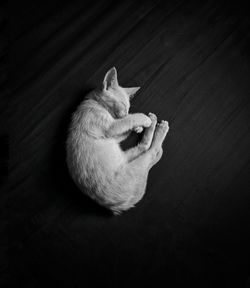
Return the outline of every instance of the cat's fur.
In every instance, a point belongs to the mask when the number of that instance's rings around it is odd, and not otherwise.
[[[128,114],[130,106],[130,98],[136,93],[139,88],[123,88],[117,83],[117,70],[113,67],[106,74],[103,83],[102,89],[93,91],[88,94],[86,98],[79,106],[73,115],[68,137],[67,142],[67,162],[70,174],[80,190],[100,204],[117,214],[134,206],[144,196],[147,181],[148,173],[151,167],[161,158],[162,152],[162,143],[168,131],[168,123],[163,120],[160,124],[156,124],[157,120],[155,115],[151,113],[147,116],[141,113],[132,114]],[[146,127],[142,140],[137,146],[126,151],[121,150],[119,143],[127,137],[129,133],[133,130],[139,133],[142,131],[142,127]]]

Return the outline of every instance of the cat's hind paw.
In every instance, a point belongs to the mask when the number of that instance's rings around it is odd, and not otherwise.
[[[157,116],[153,113],[149,112],[149,114],[148,115],[152,122],[155,121],[157,121]]]

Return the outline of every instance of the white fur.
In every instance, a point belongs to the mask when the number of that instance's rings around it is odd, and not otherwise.
[[[128,114],[131,96],[140,88],[123,88],[118,84],[116,68],[112,68],[106,73],[103,83],[103,88],[100,90],[93,90],[79,106],[73,115],[68,137],[67,142],[67,162],[70,174],[81,191],[105,207],[110,209],[116,214],[133,207],[142,197],[145,191],[148,172],[153,162],[159,158],[160,145],[156,144],[154,149],[144,157],[140,157],[145,150],[149,149],[148,145],[142,145],[128,151],[123,151],[119,144],[121,140],[125,138],[132,129],[141,133],[141,127],[149,127],[152,123],[152,118],[140,113],[134,114]]]

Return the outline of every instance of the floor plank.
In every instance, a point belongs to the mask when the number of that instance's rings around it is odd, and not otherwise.
[[[250,139],[249,130],[250,100],[250,42],[248,9],[241,3],[224,3],[217,1],[159,1],[138,2],[134,1],[73,1],[66,3],[30,5],[22,4],[10,8],[8,67],[8,84],[1,85],[1,126],[0,130],[2,166],[0,170],[3,175],[1,179],[1,248],[1,287],[44,287],[48,285],[78,287],[92,287],[104,285],[125,287],[145,283],[154,286],[185,287],[189,285],[200,287],[249,287],[250,273],[249,187]],[[112,217],[103,209],[79,193],[68,174],[65,159],[65,142],[71,114],[83,98],[86,92],[100,84],[105,73],[111,66],[117,66],[120,83],[125,86],[141,86],[141,90],[133,101],[131,111],[155,112],[159,119],[169,120],[170,131],[164,144],[164,153],[162,159],[150,172],[146,195],[137,207],[120,217]],[[135,135],[132,141],[139,141]],[[8,176],[6,166],[8,160]]]

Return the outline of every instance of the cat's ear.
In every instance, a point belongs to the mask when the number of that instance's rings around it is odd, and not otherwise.
[[[131,99],[132,99],[137,92],[140,88],[141,87],[131,87],[127,88],[123,88],[129,96]]]
[[[103,88],[104,90],[108,90],[110,88],[114,88],[118,86],[119,84],[118,85],[117,75],[117,71],[115,67],[112,67],[106,74],[103,81]]]

